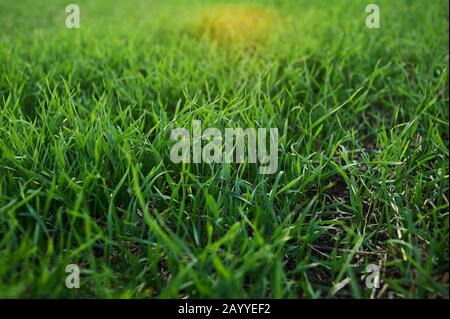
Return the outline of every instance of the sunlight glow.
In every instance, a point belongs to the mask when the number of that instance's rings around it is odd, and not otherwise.
[[[209,38],[220,42],[241,43],[253,43],[266,41],[268,37],[273,30],[278,20],[274,11],[268,8],[254,5],[227,5],[214,7],[206,11],[201,23],[201,31]]]

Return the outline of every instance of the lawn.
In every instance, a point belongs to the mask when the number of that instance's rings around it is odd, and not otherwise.
[[[366,1],[355,0],[214,1],[76,0],[80,8],[80,28],[66,28],[66,1],[0,1],[0,297],[127,298],[449,298],[449,53],[448,4],[447,0],[379,0],[381,29],[366,28]],[[259,164],[245,159],[243,163],[174,163],[171,159],[171,131],[179,127],[191,131],[195,120],[205,128],[278,128],[278,163],[274,174],[260,174]],[[79,289],[66,288],[67,265],[77,264],[81,273]],[[374,266],[379,270],[379,288],[365,285]]]

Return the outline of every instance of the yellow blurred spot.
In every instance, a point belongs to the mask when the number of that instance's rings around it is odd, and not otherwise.
[[[274,31],[278,21],[276,13],[269,8],[255,5],[223,5],[213,7],[205,10],[200,23],[200,33],[215,41],[228,43],[253,44],[265,42]]]

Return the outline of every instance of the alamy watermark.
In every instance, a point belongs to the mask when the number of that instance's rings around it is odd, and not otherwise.
[[[367,28],[372,29],[379,29],[380,27],[380,9],[379,5],[375,4],[370,4],[366,6],[366,13],[370,13],[369,14],[366,18],[365,23]]]
[[[177,142],[171,147],[170,156],[172,162],[177,163],[244,163],[245,159],[245,149],[247,149],[247,163],[260,163],[259,174],[272,174],[276,172],[278,167],[278,128],[272,128],[268,129],[264,128],[248,128],[244,129],[240,128],[225,128],[224,135],[218,128],[208,128],[202,131],[201,126],[201,121],[194,119],[192,134],[185,128],[176,128],[171,131],[170,139]]]
[[[78,265],[74,264],[68,264],[65,270],[68,274],[65,281],[66,288],[71,289],[76,288],[76,289],[80,288],[80,269]]]
[[[365,22],[366,27],[370,29],[380,29],[380,9],[379,5],[375,4],[368,4],[365,9],[366,13],[368,13]],[[76,28],[76,29],[80,28],[80,9],[79,5],[75,4],[70,4],[66,6],[65,10],[68,15],[67,15],[65,23],[66,27],[70,29]]]
[[[376,289],[380,288],[380,268],[378,265],[374,264],[368,264],[365,270],[365,282],[366,288],[371,289]]]
[[[68,4],[65,10],[68,15],[67,16],[65,22],[66,27],[70,29],[76,28],[80,28],[80,9],[78,5],[74,4]]]

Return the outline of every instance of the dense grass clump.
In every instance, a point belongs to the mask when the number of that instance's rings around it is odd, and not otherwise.
[[[214,1],[77,1],[81,9],[81,29],[66,29],[65,1],[0,1],[0,254],[0,297],[190,297],[322,298],[326,297],[399,298],[448,297],[449,241],[449,178],[448,1],[380,1],[382,29],[366,29],[365,1],[286,0],[239,3],[239,14],[233,15],[233,3]],[[279,128],[279,167],[274,175],[260,175],[256,164],[173,164],[170,159],[170,130],[179,127],[191,128],[193,120],[200,120],[205,127]],[[381,269],[381,288],[367,290],[363,275],[367,265],[376,263]],[[66,289],[66,265],[77,264],[81,267],[81,289]],[[245,28],[230,26],[224,19],[237,24],[249,14]]]

